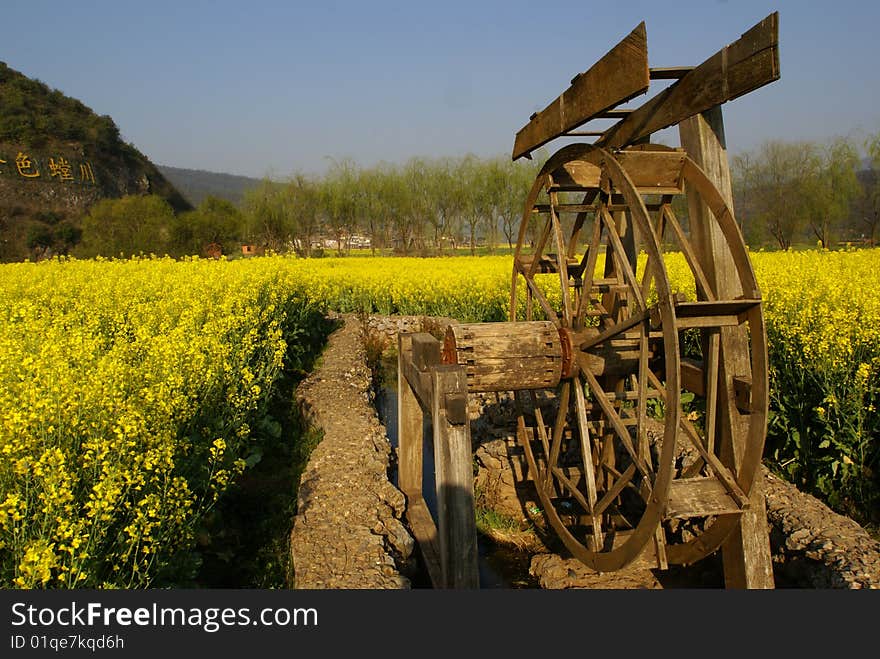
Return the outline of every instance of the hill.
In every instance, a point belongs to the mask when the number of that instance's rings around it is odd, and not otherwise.
[[[202,170],[180,168],[162,165],[157,165],[159,170],[182,194],[190,203],[197,206],[207,197],[211,196],[226,200],[237,205],[243,200],[244,192],[260,185],[261,179],[223,173],[219,173]]]
[[[79,238],[79,220],[97,200],[108,198],[152,194],[162,197],[177,211],[187,210],[193,207],[148,159],[136,147],[121,140],[118,127],[108,115],[99,116],[81,102],[28,77],[0,62],[0,261],[20,260],[34,255],[35,248],[44,252],[65,253]]]

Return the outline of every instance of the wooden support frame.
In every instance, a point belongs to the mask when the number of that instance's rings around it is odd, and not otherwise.
[[[647,53],[647,39],[645,25],[643,21],[626,37],[586,72],[579,74],[573,79],[569,88],[542,111],[532,116],[528,124],[517,133],[512,156],[514,160],[530,154],[533,150],[634,97],[647,91],[650,81]]]
[[[746,419],[751,410],[751,401],[743,401],[743,381],[751,391],[751,367],[748,357],[748,336],[743,326],[719,327],[718,383],[721,392],[719,409],[713,423],[717,425],[722,462],[736,474],[747,442]],[[722,553],[726,587],[741,589],[772,589],[774,584],[762,478],[759,470],[749,493],[749,501],[733,531],[722,546]],[[691,158],[707,175],[732,209],[732,192],[721,107],[717,105],[706,112],[687,118],[679,127],[681,142]],[[731,290],[736,264],[715,224],[706,220],[711,209],[698,194],[688,192],[691,231],[694,235],[702,266],[719,297],[733,298],[743,294],[742,290]]]
[[[559,137],[572,136],[575,129],[594,119],[620,119],[617,123],[603,131],[581,131],[581,136],[598,136],[595,145],[615,149],[645,142],[654,132],[676,125],[693,116],[734,99],[779,79],[780,69],[778,41],[779,21],[778,12],[774,12],[741,35],[740,39],[726,46],[696,67],[648,67],[646,31],[644,21],[587,71],[574,77],[569,88],[540,112],[533,114],[529,122],[516,134],[512,158],[529,157],[532,151]],[[648,90],[650,80],[673,79],[674,83],[637,108],[616,108]]]
[[[632,144],[664,128],[676,125],[693,116],[713,108],[779,79],[780,73],[778,43],[778,12],[774,12],[743,34],[739,40],[725,47],[697,67],[683,75],[678,81],[615,124],[596,143],[608,148],[617,148]]]
[[[468,414],[466,369],[461,366],[441,364],[441,343],[428,334],[402,334],[398,334],[398,401],[399,485],[407,499],[407,519],[420,548],[433,585],[437,588],[471,589],[479,587],[470,428]],[[423,487],[424,447],[424,414],[431,415],[437,515],[436,522],[426,502]]]

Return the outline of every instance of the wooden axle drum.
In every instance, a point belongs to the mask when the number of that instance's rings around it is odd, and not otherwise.
[[[556,326],[551,321],[532,321],[517,323],[491,323],[452,325],[447,328],[444,338],[442,360],[443,364],[459,364],[465,366],[468,390],[472,392],[479,392],[547,388],[555,387],[563,376],[564,365],[562,339]],[[568,357],[564,370],[571,370],[571,344],[567,341]]]

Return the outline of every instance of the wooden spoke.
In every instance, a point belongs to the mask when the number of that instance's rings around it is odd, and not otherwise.
[[[587,339],[580,344],[580,350],[585,351],[610,339],[640,324],[650,317],[650,310],[646,310],[618,323],[602,332],[594,337]]]
[[[601,208],[600,211],[601,216],[606,225],[610,242],[617,256],[617,262],[623,271],[623,275],[631,288],[631,292],[635,299],[640,310],[645,309],[645,302],[635,274],[628,258],[624,247],[616,230],[614,221],[611,216],[605,208]]]
[[[552,306],[538,286],[533,277],[526,277],[526,281],[528,289],[531,292],[533,300],[537,300],[546,318],[558,324],[558,317],[556,312]]]
[[[716,419],[718,408],[717,404],[719,371],[720,331],[710,331],[706,359],[706,424],[705,433],[708,453],[715,454],[715,439]]]
[[[747,505],[747,496],[742,490],[729,470],[723,465],[718,457],[708,451],[704,445],[699,433],[693,425],[687,418],[682,416],[680,420],[681,427],[690,442],[727,490],[730,495],[741,505]],[[648,370],[648,376],[658,390],[662,391],[662,385],[652,372]],[[663,394],[664,402],[670,403]]]
[[[569,258],[574,258],[576,254],[578,242],[583,225],[587,217],[591,213],[585,212],[579,212],[575,219],[570,239],[568,245],[568,249],[566,253]],[[591,205],[598,193],[598,190],[591,190],[586,193],[581,205],[587,206]]]
[[[647,415],[648,381],[647,377],[648,367],[648,354],[649,350],[648,339],[649,330],[643,324],[639,342],[639,355],[638,374],[635,385],[638,392],[637,413],[637,426],[639,430],[638,441],[638,454],[645,462],[648,468],[652,470],[652,462],[647,434]]]
[[[672,195],[663,195],[661,204],[657,212],[657,218],[656,223],[651,225],[652,238],[661,246],[665,230],[665,219],[664,208],[671,204],[672,200]],[[650,258],[646,262],[641,283],[641,290],[643,298],[647,299],[650,292],[651,283],[653,279],[653,269],[656,267],[666,267],[662,264],[656,266]]]
[[[558,272],[560,280],[560,287],[562,295],[562,313],[560,317],[560,323],[561,327],[570,327],[571,323],[571,310],[570,293],[568,284],[569,278],[568,273],[565,243],[559,219],[554,209],[558,196],[556,192],[550,192],[551,206],[551,218],[552,228],[555,240],[558,265]]]
[[[570,379],[562,382],[559,398],[559,406],[556,421],[554,426],[549,455],[548,463],[552,465],[558,464],[561,447],[561,443],[566,424],[566,418],[568,410],[571,385]]]
[[[580,382],[576,382],[574,387],[575,395],[575,403],[580,442],[580,447],[588,500],[587,512],[591,515],[593,523],[592,541],[594,545],[594,551],[598,551],[599,547],[603,542],[600,519],[595,510],[597,495],[595,475],[593,465],[593,455],[586,415],[585,403],[583,387]]]
[[[604,493],[602,498],[597,502],[593,509],[595,515],[602,515],[611,503],[618,497],[625,487],[631,484],[632,479],[635,474],[636,468],[635,464],[631,464],[622,474],[618,473],[618,477],[614,484]]]
[[[685,235],[682,228],[670,206],[665,206],[663,210],[663,214],[675,234],[684,255],[695,277],[696,286],[698,295],[701,299],[713,301],[717,299],[709,282],[700,264],[692,245]]]
[[[548,217],[544,225],[541,233],[534,249],[532,261],[529,265],[528,271],[525,274],[527,279],[532,279],[536,272],[540,260],[539,257],[542,253],[547,240],[550,235],[553,222],[553,217]]]
[[[595,268],[597,263],[602,230],[602,223],[597,216],[594,223],[593,233],[582,263],[582,275],[583,284],[581,297],[578,302],[578,306],[575,314],[576,322],[574,326],[580,328],[583,324],[583,320],[586,309],[585,306],[585,301],[589,299],[589,293],[595,278]]]
[[[607,419],[614,429],[619,440],[640,472],[645,478],[650,479],[651,475],[649,470],[643,459],[639,456],[634,447],[628,430],[600,385],[593,374],[588,371],[581,371],[591,391],[601,407]]]
[[[543,415],[537,401],[537,398],[533,390],[529,390],[530,401],[534,410],[538,435],[546,455],[549,455],[550,447],[545,423],[544,422]]]

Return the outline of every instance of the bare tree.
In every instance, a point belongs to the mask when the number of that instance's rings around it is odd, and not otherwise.
[[[768,141],[761,145],[756,153],[734,157],[734,175],[740,179],[739,188],[748,200],[747,208],[752,220],[783,249],[788,249],[795,238],[805,225],[809,215],[807,193],[809,181],[818,175],[820,160],[816,145],[809,142],[798,142]]]

